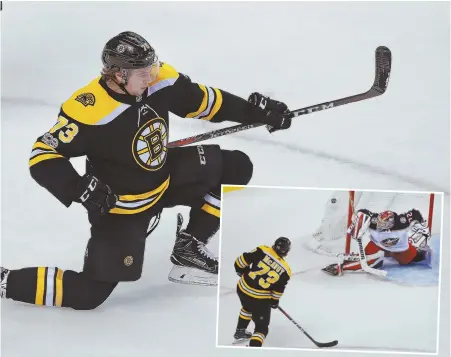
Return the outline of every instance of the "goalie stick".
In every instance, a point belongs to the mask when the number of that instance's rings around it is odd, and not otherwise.
[[[316,346],[321,348],[332,347],[336,346],[339,342],[336,340],[330,342],[322,343],[315,340],[297,323],[294,319],[279,306],[278,305],[278,309],[295,325],[298,329],[302,331],[304,335],[310,339]]]
[[[391,69],[392,58],[390,49],[385,46],[378,46],[375,52],[375,77],[372,87],[366,92],[344,98],[338,99],[291,111],[293,118],[303,115],[309,114],[320,111],[337,107],[343,105],[373,98],[382,95],[386,90],[388,85]],[[261,123],[255,123],[253,124],[241,124],[208,132],[171,142],[166,145],[170,148],[183,146],[206,140],[215,138],[266,125]]]
[[[384,277],[388,274],[386,271],[373,268],[369,266],[367,260],[362,240],[362,234],[364,234],[359,231],[362,227],[364,216],[362,213],[358,218],[357,222],[355,222],[354,232],[353,235],[358,243],[360,263],[362,270],[370,274],[375,275],[380,277]],[[353,196],[351,196],[351,203],[352,209],[354,212],[354,205]],[[368,219],[369,221],[369,216]]]

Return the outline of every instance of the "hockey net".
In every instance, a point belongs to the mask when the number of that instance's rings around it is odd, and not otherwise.
[[[335,256],[340,253],[348,254],[358,250],[353,245],[352,239],[347,235],[346,231],[352,220],[352,216],[354,212],[360,209],[367,209],[373,212],[381,212],[385,210],[390,210],[399,213],[405,212],[413,208],[418,209],[426,220],[432,233],[438,232],[433,225],[434,208],[437,204],[434,194],[424,193],[409,193],[354,191],[334,191],[325,206],[325,212],[320,225],[311,235],[307,236],[304,242],[305,247],[318,254],[329,256]]]

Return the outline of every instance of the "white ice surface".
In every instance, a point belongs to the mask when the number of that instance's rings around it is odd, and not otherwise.
[[[222,88],[244,97],[255,90],[269,93],[295,109],[367,90],[373,80],[374,50],[378,45],[387,45],[393,52],[393,69],[388,92],[379,98],[307,116],[294,123],[289,131],[270,135],[262,128],[214,140],[225,148],[244,150],[252,159],[255,169],[251,184],[389,189],[449,191],[449,4],[445,3],[205,3],[141,3],[2,2],[2,164],[1,264],[10,268],[50,264],[65,269],[80,269],[89,229],[84,210],[79,205],[66,209],[33,181],[28,172],[28,157],[34,140],[54,124],[60,103],[99,73],[101,48],[108,38],[121,31],[134,30],[149,38],[161,58],[198,82]],[[167,212],[149,242],[142,279],[135,283],[121,284],[100,309],[88,312],[33,307],[2,300],[2,356],[103,356],[248,356],[247,350],[215,349],[216,289],[170,284],[166,276],[170,268],[169,255],[173,245],[177,208]],[[213,125],[173,118],[171,124],[171,140],[230,124]],[[309,324],[309,330],[319,338],[336,338],[331,329],[341,331],[341,320],[327,320],[313,308],[302,319],[321,319],[321,325]],[[449,306],[442,307],[440,356],[449,356]],[[449,239],[444,244],[444,270],[446,274],[441,294],[449,302]],[[296,331],[284,322],[287,333],[274,332],[284,345]],[[322,287],[313,272],[310,279],[298,278],[300,285]],[[319,299],[306,290],[297,304]],[[358,331],[362,347],[369,341],[364,331]],[[378,315],[376,321],[383,326],[391,322]],[[444,235],[449,238],[449,222],[446,218]],[[429,347],[432,341],[428,337],[419,348]],[[299,356],[299,352],[277,352],[287,356]],[[81,160],[74,160],[74,165],[82,171]],[[449,201],[447,196],[445,217],[449,217]],[[360,289],[360,280],[349,289]],[[331,289],[344,290],[338,282]],[[349,310],[348,315],[355,318],[355,311]],[[263,357],[274,353],[261,351]],[[346,351],[333,356],[347,356]],[[217,238],[211,248],[217,249]],[[367,284],[379,284],[368,279]]]

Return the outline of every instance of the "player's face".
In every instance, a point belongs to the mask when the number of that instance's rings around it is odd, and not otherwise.
[[[155,80],[159,73],[159,63],[157,63],[152,65],[145,68],[139,69],[135,69],[130,71],[128,79],[128,84],[125,86],[128,92],[133,95],[141,95],[147,88],[149,83]]]

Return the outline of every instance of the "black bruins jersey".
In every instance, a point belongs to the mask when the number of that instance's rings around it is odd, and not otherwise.
[[[422,223],[424,220],[422,214],[417,209],[412,209],[406,212],[398,214],[399,213],[394,212],[394,226],[389,230],[392,231],[404,230],[407,228],[415,221]],[[377,221],[379,214],[378,212],[372,212],[366,209],[361,209],[357,212],[361,212],[371,217],[370,226],[369,224],[369,229],[376,230],[377,226]]]
[[[73,196],[80,177],[69,161],[73,157],[86,156],[90,173],[106,184],[119,196],[118,205],[109,212],[115,214],[131,214],[138,213],[150,208],[158,202],[170,184],[170,175],[166,162],[170,151],[167,147],[169,136],[169,111],[181,117],[199,119],[215,122],[227,120],[245,123],[255,123],[264,121],[264,112],[253,106],[245,100],[225,91],[192,82],[189,77],[178,72],[167,64],[161,63],[159,77],[148,85],[148,89],[139,97],[117,93],[110,89],[102,77],[97,77],[86,86],[78,90],[66,101],[62,104],[56,124],[36,141],[32,149],[29,165],[32,177],[42,186],[48,190],[65,205],[69,206],[77,198]]]
[[[242,293],[256,299],[268,299],[279,300],[283,294],[287,284],[292,275],[291,270],[287,262],[276,253],[272,247],[262,245],[249,252],[245,252],[236,259],[234,264],[235,270],[239,273],[243,273],[238,283],[238,287]]]

